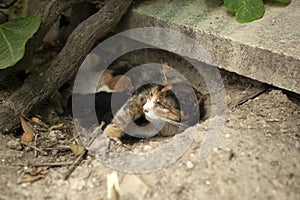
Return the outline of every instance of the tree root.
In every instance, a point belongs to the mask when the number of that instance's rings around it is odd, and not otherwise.
[[[75,74],[88,53],[91,51],[97,40],[98,40],[104,37],[113,30],[127,10],[132,2],[132,0],[108,0],[100,10],[78,25],[70,35],[67,40],[65,45],[55,59],[40,68],[40,70],[33,72],[26,80],[22,86],[16,91],[5,101],[0,104],[0,133],[3,133],[14,130],[20,126],[19,116],[28,114],[36,106],[46,99],[68,80],[68,78]]]

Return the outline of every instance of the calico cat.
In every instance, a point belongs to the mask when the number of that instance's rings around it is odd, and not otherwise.
[[[201,108],[205,99],[201,93],[185,82],[177,82],[166,85],[155,84],[153,83],[144,85],[137,89],[115,115],[111,123],[105,129],[103,133],[106,137],[119,138],[125,133],[134,137],[145,138],[153,136],[159,133],[164,136],[171,136],[181,132],[188,127],[193,125],[199,122]]]

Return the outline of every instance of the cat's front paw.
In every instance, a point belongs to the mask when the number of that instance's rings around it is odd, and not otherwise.
[[[179,125],[172,124],[168,123],[166,123],[160,132],[161,135],[164,136],[173,136],[179,133]]]
[[[122,134],[122,130],[121,129],[118,125],[114,124],[110,124],[104,129],[103,134],[105,136],[115,138],[120,138]]]

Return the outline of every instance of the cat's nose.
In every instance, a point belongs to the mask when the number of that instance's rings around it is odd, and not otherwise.
[[[144,113],[148,113],[150,111],[144,108],[143,111]]]
[[[148,113],[149,111],[149,106],[148,102],[144,105],[143,106],[143,111],[144,113]]]

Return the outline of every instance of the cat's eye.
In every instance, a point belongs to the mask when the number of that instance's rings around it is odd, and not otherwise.
[[[156,104],[154,105],[161,107],[162,107],[162,103],[159,101],[158,101],[154,103]]]
[[[145,97],[140,97],[140,101],[144,102],[146,100]]]

